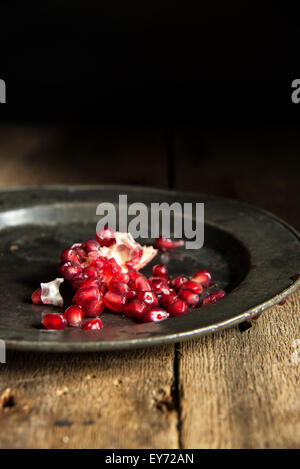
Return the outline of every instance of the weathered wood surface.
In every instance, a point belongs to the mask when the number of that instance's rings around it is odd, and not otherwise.
[[[0,364],[0,448],[270,448],[300,448],[300,411],[299,384],[300,368],[293,346],[294,341],[300,338],[300,316],[299,306],[300,292],[295,292],[284,305],[274,307],[262,315],[252,328],[242,333],[235,328],[189,342],[151,349],[117,353],[61,355],[8,352],[6,364]],[[80,131],[75,144],[68,132],[28,127],[24,129],[0,129],[1,187],[18,184],[45,183],[89,183],[103,182],[136,183],[166,187],[169,176],[164,137],[146,130],[132,137],[127,134],[103,133],[97,139],[92,131]],[[174,157],[175,163],[175,187],[206,192],[226,192],[227,169],[224,162],[225,179],[210,177],[208,186],[200,184],[192,172],[184,170],[201,155],[201,139],[187,145],[189,134],[175,133]],[[284,174],[277,180],[285,199],[274,196],[274,210],[281,214],[285,206],[287,219],[295,224],[295,202],[287,203],[295,194],[294,178]],[[271,210],[272,201],[268,194],[263,198],[263,189],[252,196],[251,188],[258,191],[253,175],[250,184],[234,182],[235,194],[225,194],[255,200]],[[88,154],[97,167],[91,173],[83,171],[80,156],[87,143]],[[121,169],[114,173],[109,170],[109,158],[115,155]],[[68,173],[63,154],[75,154],[75,162]],[[108,165],[99,169],[97,155],[108,155]],[[54,168],[40,158],[40,154],[53,155]],[[145,158],[135,169],[124,161],[137,161],[137,154]],[[210,163],[203,161],[204,171],[209,175]],[[270,188],[276,186],[277,177],[274,171]],[[150,157],[149,173],[145,168]],[[179,158],[184,150],[186,160]],[[291,190],[285,186],[290,179]],[[214,146],[220,148],[213,137]]]

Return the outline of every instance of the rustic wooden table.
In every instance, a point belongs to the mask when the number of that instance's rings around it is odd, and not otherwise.
[[[7,352],[7,364],[0,364],[0,448],[291,448],[300,447],[300,405],[299,390],[300,362],[295,341],[300,338],[300,291],[288,297],[286,305],[274,307],[266,312],[244,333],[236,328],[184,343],[128,352],[92,354],[44,354]],[[288,131],[275,134],[261,131],[219,132],[213,131],[202,133],[196,129],[176,129],[165,139],[165,131],[107,129],[101,132],[96,129],[59,129],[30,126],[25,128],[8,126],[0,128],[1,187],[23,184],[58,183],[134,183],[187,189],[238,197],[273,211],[297,227],[297,177],[287,165],[299,148],[298,132]],[[264,167],[263,155],[274,150],[285,153],[285,165],[279,173]],[[241,162],[239,154],[243,152],[256,155],[255,164]],[[112,156],[117,164],[115,173],[111,172],[110,163]],[[214,170],[216,163],[220,165],[219,171]],[[87,160],[94,164],[90,170]]]

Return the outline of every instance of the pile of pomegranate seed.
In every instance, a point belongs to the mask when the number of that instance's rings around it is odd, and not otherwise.
[[[61,330],[67,326],[78,327],[84,330],[100,330],[104,325],[99,317],[105,309],[121,314],[140,322],[158,322],[188,313],[189,309],[214,303],[225,295],[224,290],[210,291],[212,278],[209,270],[199,270],[189,279],[181,275],[171,279],[166,265],[162,264],[155,265],[152,270],[152,275],[149,279],[138,270],[143,267],[156,255],[157,251],[151,247],[143,247],[134,241],[130,234],[114,232],[109,229],[104,229],[97,233],[95,239],[90,239],[81,244],[74,244],[62,251],[59,272],[63,278],[44,284],[32,294],[31,299],[34,304],[51,304],[51,298],[55,299],[52,304],[61,305],[61,296],[58,288],[65,279],[75,292],[73,297],[72,304],[66,308],[64,314],[57,313],[43,314],[42,323],[46,329]],[[161,251],[172,250],[176,247],[183,245],[182,241],[175,242],[160,236],[154,243],[155,247]]]

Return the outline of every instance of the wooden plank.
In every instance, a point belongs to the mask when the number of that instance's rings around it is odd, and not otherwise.
[[[172,395],[174,346],[166,346],[152,349],[118,353],[57,355],[59,354],[8,353],[6,364],[0,365],[0,414],[0,448],[174,448],[178,447],[177,416],[176,403]]]
[[[179,351],[179,393],[181,405],[181,443],[184,448],[300,448],[300,402],[298,389],[300,373],[300,344],[298,360],[294,341],[300,338],[300,291],[289,297],[285,306],[276,306],[263,314],[252,328],[242,333],[237,328],[231,329],[194,341],[181,344]]]
[[[7,363],[0,366],[0,448],[178,448],[178,417],[176,396],[173,396],[174,376],[174,345],[159,348],[120,353],[67,355],[8,352]],[[149,129],[56,128],[29,126],[25,127],[0,127],[0,158],[1,164],[0,187],[22,184],[68,183],[119,183],[168,187],[168,174],[164,135]]]

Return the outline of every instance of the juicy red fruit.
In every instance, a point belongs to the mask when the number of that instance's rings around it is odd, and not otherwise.
[[[76,292],[74,299],[74,300],[76,304],[85,308],[88,304],[89,303],[94,300],[100,300],[100,296],[101,296],[100,292],[98,288],[93,286],[88,287],[84,288],[79,288]]]
[[[68,324],[73,327],[78,327],[80,326],[82,322],[84,317],[84,313],[83,309],[79,306],[74,305],[67,308],[64,313],[64,316],[67,321]]]
[[[84,308],[84,309],[86,316],[91,317],[100,316],[102,313],[105,307],[103,299],[97,300],[97,299],[89,301]]]
[[[178,298],[176,293],[174,290],[170,290],[169,293],[163,293],[160,300],[160,303],[163,308],[168,308],[168,305],[176,299]]]
[[[60,270],[63,277],[67,280],[71,281],[77,274],[81,273],[82,270],[80,265],[74,262],[69,261],[60,266]]]
[[[150,291],[141,291],[137,293],[137,298],[142,301],[147,305],[152,307],[153,306],[158,306],[159,303],[156,294]]]
[[[138,320],[142,319],[143,314],[147,311],[148,307],[144,302],[138,299],[135,299],[127,305],[125,306],[124,313],[127,316],[132,318],[136,320]]]
[[[38,305],[43,304],[41,298],[41,288],[39,288],[35,290],[31,296],[32,303]]]
[[[114,231],[111,229],[107,227],[105,227],[96,233],[96,238],[99,244],[103,247],[103,246],[108,247],[115,243],[115,238]]]
[[[200,301],[200,296],[192,290],[183,288],[180,291],[179,296],[187,305],[192,307],[197,305]]]
[[[103,328],[103,324],[101,320],[102,319],[96,318],[95,319],[89,320],[82,323],[81,328],[83,330],[92,330],[92,331],[96,330],[100,330]]]
[[[205,298],[203,300],[203,305],[207,305],[213,303],[214,303],[225,296],[225,292],[224,291],[220,289],[213,293],[212,293]]]
[[[195,293],[199,294],[202,293],[203,289],[203,287],[198,283],[194,281],[189,280],[186,282],[184,282],[183,287],[182,285],[181,289],[187,289],[191,290]]]
[[[107,308],[115,312],[123,312],[126,301],[126,298],[111,291],[108,291],[104,296],[104,303]]]
[[[160,322],[169,318],[169,313],[163,309],[161,308],[151,308],[144,313],[142,318],[143,320],[143,322]]]
[[[189,280],[185,277],[183,276],[179,276],[177,277],[171,281],[171,285],[174,287],[177,292],[181,289],[182,285],[188,281]]]
[[[203,270],[198,270],[191,278],[191,280],[196,282],[202,285],[202,287],[209,287],[211,283],[212,278],[211,273],[207,270],[205,270],[201,269]]]
[[[184,245],[184,243],[182,240],[178,241],[173,241],[170,239],[161,236],[155,240],[154,244],[155,248],[163,252],[167,251],[171,251],[175,249],[177,247]]]
[[[182,315],[187,313],[187,304],[181,299],[175,299],[175,301],[169,303],[168,307],[168,311],[171,316],[177,316]]]
[[[65,317],[61,314],[57,313],[52,313],[50,314],[45,314],[42,319],[42,323],[45,328],[49,330],[62,330],[66,327],[67,323],[67,321]]]
[[[153,277],[157,277],[165,279],[169,278],[168,277],[168,269],[166,265],[162,264],[158,264],[154,266],[153,265],[152,272]]]

